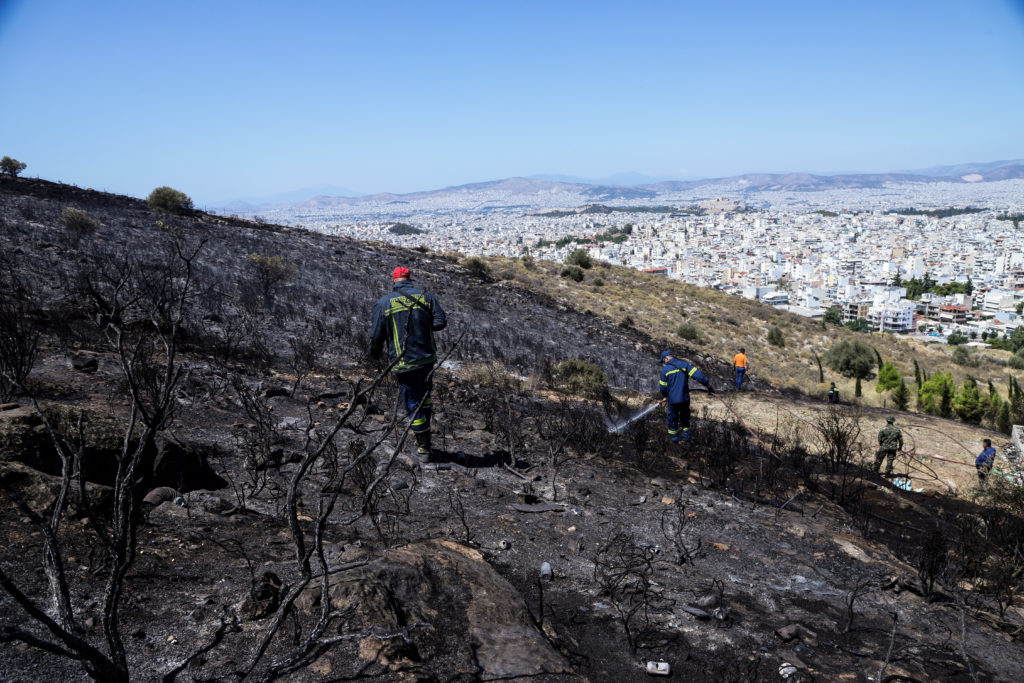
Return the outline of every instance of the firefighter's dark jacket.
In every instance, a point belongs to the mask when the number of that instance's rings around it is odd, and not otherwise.
[[[386,344],[391,363],[397,360],[391,370],[396,373],[405,372],[436,362],[436,349],[433,332],[445,329],[447,322],[446,315],[436,298],[430,293],[417,288],[407,281],[394,284],[394,290],[378,300],[373,311],[370,352],[373,357],[378,356],[382,348]]]
[[[683,360],[674,358],[663,365],[661,372],[659,385],[661,394],[672,404],[690,402],[689,387],[689,382],[691,378],[705,386],[709,386],[709,380],[698,368]]]

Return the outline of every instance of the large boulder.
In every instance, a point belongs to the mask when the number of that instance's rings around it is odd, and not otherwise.
[[[358,642],[358,656],[397,671],[442,666],[449,674],[464,673],[483,680],[549,675],[571,674],[570,665],[539,632],[520,594],[484,560],[478,551],[447,540],[432,540],[391,550],[365,565],[335,574],[329,588],[332,609],[352,612],[349,630],[367,634]],[[297,603],[302,610],[319,614],[320,585],[309,586]],[[333,669],[330,659],[341,655],[329,651],[320,665]]]

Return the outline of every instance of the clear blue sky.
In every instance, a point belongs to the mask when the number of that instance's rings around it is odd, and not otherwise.
[[[471,2],[323,2],[0,0],[0,153],[27,162],[30,175],[140,196],[163,183],[184,190],[200,205],[328,183],[361,191],[410,191],[513,176],[552,173],[596,177],[627,171],[670,177],[705,177],[770,171],[881,171],[1024,157],[1024,0],[891,0],[768,2],[513,2],[478,0]]]

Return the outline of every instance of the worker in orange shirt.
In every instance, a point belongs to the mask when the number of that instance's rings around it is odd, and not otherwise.
[[[735,386],[737,391],[741,390],[744,377],[748,368],[748,360],[744,348],[740,348],[738,353],[734,356],[735,382]]]

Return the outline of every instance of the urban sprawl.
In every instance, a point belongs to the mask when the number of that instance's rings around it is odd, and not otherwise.
[[[469,254],[523,256],[562,261],[576,249],[585,249],[593,258],[757,300],[807,317],[837,319],[878,331],[921,335],[940,342],[955,333],[975,343],[1009,334],[1022,323],[1024,293],[1024,180],[972,184],[938,183],[859,190],[742,193],[742,188],[718,188],[719,196],[660,196],[641,200],[605,199],[599,203],[571,191],[528,195],[492,193],[425,193],[413,202],[350,200],[333,205],[300,206],[264,212],[262,218],[333,234]]]

